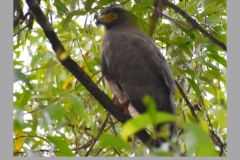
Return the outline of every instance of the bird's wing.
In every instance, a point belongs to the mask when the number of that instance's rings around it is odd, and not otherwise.
[[[101,63],[103,75],[106,77],[113,91],[116,94],[121,97],[122,96],[130,100],[135,109],[140,113],[146,112],[146,108],[142,102],[142,97],[146,94],[150,95],[155,101],[157,105],[158,110],[173,113],[175,112],[174,101],[173,103],[174,86],[174,82],[168,65],[165,59],[151,39],[151,38],[144,35],[140,33],[126,32],[114,32],[103,42],[101,59],[102,59]]]

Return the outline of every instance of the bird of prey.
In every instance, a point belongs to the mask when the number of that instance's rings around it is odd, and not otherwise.
[[[143,102],[143,97],[147,95],[151,96],[157,105],[157,110],[160,111],[175,114],[175,105],[174,101],[175,87],[174,82],[169,65],[150,36],[143,32],[138,23],[137,16],[130,12],[121,8],[115,7],[110,7],[102,11],[96,22],[97,25],[102,25],[105,27],[105,31],[101,47],[101,70],[103,75],[106,79],[118,103],[124,108],[124,112],[129,114],[133,117],[146,112],[146,107]],[[176,129],[175,124],[170,124],[170,129],[171,137],[175,135]],[[159,130],[160,125],[158,127]]]

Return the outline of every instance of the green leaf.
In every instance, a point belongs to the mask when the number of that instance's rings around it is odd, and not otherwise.
[[[226,84],[226,78],[223,77],[221,73],[218,72],[220,71],[214,70],[208,70],[204,72],[203,75],[204,76],[211,78],[220,80],[221,81],[225,84]]]
[[[31,133],[34,134],[35,134],[37,130],[38,124],[39,126],[38,118],[36,118],[40,115],[36,112],[32,113],[33,120],[32,121],[31,130],[32,128]]]
[[[217,66],[213,65],[213,63],[208,62],[204,61],[203,64],[205,64],[205,65],[213,70],[216,70],[221,73],[223,71]]]
[[[212,79],[206,76],[199,76],[199,79],[206,82],[206,83],[211,84],[212,84]]]
[[[38,54],[33,56],[32,58],[31,65],[32,68],[34,68],[40,63],[38,63],[40,59],[41,59],[45,56],[44,55],[43,53],[38,53]]]
[[[216,0],[212,0],[210,1],[205,1],[204,4],[204,13],[207,14],[211,14],[218,11],[222,11],[224,9],[220,7],[217,7],[216,2]]]
[[[153,5],[154,1],[155,0],[141,0],[141,3],[135,3],[131,9],[132,12],[137,12],[141,11],[142,12],[146,12],[146,11],[149,7]]]
[[[92,6],[95,1],[96,0],[87,0],[85,3],[85,8],[86,10],[90,10]]]
[[[60,105],[56,102],[54,102],[50,104],[43,109],[42,108],[43,113],[42,111],[43,114],[45,110],[48,114],[49,114],[51,118],[55,120],[62,121],[62,120],[64,117],[64,115]]]
[[[14,119],[13,122],[13,128],[14,132],[16,130],[18,130],[22,128],[22,126],[18,119]]]
[[[108,4],[111,4],[109,3],[116,1],[114,0],[100,0],[97,6],[100,8]]]
[[[99,142],[102,147],[114,147],[118,150],[124,150],[122,149],[128,150],[130,149],[130,145],[128,144],[122,139],[116,136],[104,133],[100,136]]]
[[[67,26],[72,19],[73,16],[77,16],[77,17],[81,15],[85,15],[86,13],[86,11],[82,10],[77,10],[70,12],[64,20],[63,18],[63,22],[62,20],[61,25],[63,28]]]
[[[224,51],[225,52],[221,47],[214,43],[213,44],[210,40],[206,41],[208,42],[206,46],[206,47],[210,54],[212,54],[216,55],[214,54],[218,55],[220,53],[217,51]],[[202,45],[205,46],[205,44]]]
[[[122,128],[122,136],[125,141],[127,141],[127,140],[130,135],[134,135],[137,132],[143,129],[147,126],[151,125],[151,119],[149,115],[147,114],[142,114],[138,116],[129,120],[125,123],[124,124]]]
[[[217,38],[217,39],[225,44],[227,43],[227,35],[225,34],[213,34],[214,37]]]
[[[178,7],[184,9],[185,7],[185,2],[179,2],[177,5]]]
[[[183,71],[183,72],[189,75],[193,78],[198,78],[198,75],[197,74],[194,70],[188,69],[184,70]]]
[[[74,155],[68,145],[69,145],[67,141],[62,139],[62,138],[50,136],[48,134],[47,139],[55,145],[56,149],[59,149],[59,152],[58,153],[62,156],[74,156]]]
[[[64,13],[68,13],[69,11],[65,4],[64,4],[59,0],[55,0],[55,3],[52,4],[55,5],[58,10]]]
[[[184,28],[185,27],[181,27],[183,26],[178,24],[178,23],[175,23],[180,29],[192,39],[195,40],[195,36],[193,32],[193,30]],[[182,23],[183,23],[183,22],[182,21]]]
[[[197,97],[199,97],[201,92],[198,85],[196,83],[193,79],[187,78],[185,79],[187,79],[189,83],[192,87],[195,92]]]
[[[221,128],[221,129],[226,127],[227,125],[227,120],[226,122],[227,116],[227,114],[226,109],[222,108],[214,108],[216,109],[212,109],[214,110],[212,111],[214,116],[216,117],[216,122],[217,120],[218,124]]]
[[[176,117],[171,114],[163,112],[155,112],[153,116],[152,112],[151,114],[148,113],[142,114],[136,117],[129,120],[123,125],[122,130],[122,136],[125,141],[127,141],[128,136],[132,135],[141,130],[145,128],[150,125],[152,125],[154,126],[161,123],[168,122],[176,122]]]
[[[89,121],[89,119],[88,112],[87,114],[83,107],[83,103],[80,99],[80,98],[73,94],[69,93],[68,93],[64,96],[67,98],[71,101],[72,107],[75,112],[81,116],[81,119],[87,121]]]
[[[187,40],[181,37],[176,37],[178,38],[175,38],[172,40],[170,42],[171,45],[176,45],[177,46],[184,51],[187,55],[192,56],[192,53],[190,49],[187,45],[188,41],[185,41]]]
[[[53,82],[54,80],[54,72],[53,71],[55,67],[56,64],[53,60],[53,62],[49,64],[46,68],[46,80],[49,82]]]
[[[95,136],[97,135],[99,131],[98,130],[97,124],[94,122],[93,121],[91,128],[91,130]]]
[[[184,138],[186,142],[187,154],[189,156],[193,156],[193,154],[196,154],[196,156],[216,156],[218,155],[217,152],[212,145],[211,140],[207,133],[203,130],[201,126],[197,124],[192,124],[182,123],[185,132],[184,134]]]
[[[217,54],[207,54],[208,57],[210,57],[222,65],[226,68],[227,68],[227,63],[226,59],[225,59]]]
[[[21,108],[23,108],[27,105],[30,100],[32,93],[31,95],[31,91],[27,90],[23,87],[22,88],[24,92],[24,94],[22,94],[21,98],[19,100],[19,104]]]
[[[27,76],[21,72],[21,69],[17,69],[15,67],[13,73],[14,71],[14,78],[13,82],[22,81],[26,83],[26,84],[29,88],[30,89],[32,90],[33,88],[31,84],[30,85],[30,80],[29,82],[28,76]]]
[[[206,18],[205,24],[206,23],[211,26],[217,26],[218,25],[220,21],[220,17],[214,14],[209,16]]]
[[[206,91],[214,96],[216,96],[216,92],[212,86],[208,86],[210,87],[204,87],[204,88]]]
[[[216,98],[214,97],[209,100],[209,101],[211,104],[212,105],[218,105],[219,103],[218,104],[219,100]]]
[[[50,100],[55,98],[51,93],[47,92],[47,93],[35,95],[32,95],[33,100],[34,99],[41,100],[45,99],[46,100]]]
[[[147,111],[150,115],[155,113],[156,112],[157,112],[156,104],[152,98],[153,97],[148,96],[150,95],[146,95],[143,97],[143,101],[144,103],[147,107]]]
[[[171,114],[163,112],[158,112],[156,106],[156,104],[152,98],[148,95],[145,95],[143,99],[144,104],[147,106],[147,112],[131,119],[126,122],[123,126],[122,133],[122,138],[123,136],[124,140],[127,140],[128,136],[132,135],[141,130],[151,125],[154,126],[161,123],[172,121],[176,121],[176,117]]]

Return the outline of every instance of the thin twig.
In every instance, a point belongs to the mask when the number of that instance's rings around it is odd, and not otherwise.
[[[199,121],[199,119],[194,110],[194,108],[187,97],[180,85],[175,79],[175,83],[178,89],[186,103],[189,107],[190,110],[192,114],[195,118],[197,121],[198,123]]]
[[[38,138],[43,140],[48,143],[49,146],[50,144],[50,142],[46,139],[40,136],[36,135],[23,135],[25,136],[20,136],[13,139],[14,140],[16,140],[22,138],[29,138],[27,137],[34,138]]]
[[[94,156],[95,157],[105,148],[102,148],[99,150],[98,151]]]
[[[41,149],[39,150],[34,150],[30,152],[54,152],[55,153],[59,151],[60,150],[56,150],[52,151],[52,150]],[[27,154],[27,151],[17,151],[13,153],[16,154],[25,154],[23,153]]]
[[[121,156],[121,155],[117,149],[115,149],[117,148],[113,146],[113,148],[118,155],[120,158]]]
[[[197,29],[203,34],[207,37],[214,43],[215,43],[219,46],[225,51],[227,51],[227,46],[222,42],[217,39],[207,32],[198,22],[189,15],[183,10],[176,5],[171,2],[168,0],[162,0],[163,4],[171,8],[176,12],[178,13],[186,19],[192,26],[192,27]]]
[[[79,150],[88,148],[94,141],[94,139],[91,139],[91,140],[81,146],[77,148],[72,149],[74,150]]]
[[[15,33],[13,36],[13,37],[20,33],[22,31],[29,26],[27,25],[29,24],[26,25]]]
[[[112,132],[117,136],[118,136],[118,134],[115,127],[115,124],[119,122],[118,121],[114,122],[113,121],[111,116],[109,120],[110,122],[110,126],[109,127],[105,129],[105,131],[109,129],[110,128],[112,128]]]
[[[108,112],[107,114],[104,121],[101,126],[97,135],[90,147],[86,154],[84,155],[87,156],[88,156],[92,150],[93,147],[97,141],[104,130],[105,127],[110,116],[110,115]]]
[[[70,120],[65,113],[63,113],[65,117],[68,122],[68,124],[72,129],[75,139],[75,141],[76,149],[78,146],[78,141],[77,136],[75,130],[75,125],[72,124]],[[78,150],[75,150],[75,155],[77,155],[78,154]]]
[[[18,23],[21,24],[25,21],[28,16],[29,14],[30,16],[30,11],[29,11],[20,19],[22,20]]]
[[[227,144],[222,142],[221,138],[216,134],[211,122],[210,118],[207,112],[207,110],[204,104],[203,98],[201,96],[201,101],[204,108],[206,112],[205,112],[207,119],[207,121],[210,127],[210,132],[212,136],[211,135],[212,140],[215,144],[216,145],[222,150],[223,150],[223,149]]]

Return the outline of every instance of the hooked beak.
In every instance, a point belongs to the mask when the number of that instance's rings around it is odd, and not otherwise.
[[[100,24],[105,25],[111,23],[114,19],[115,21],[115,17],[113,17],[111,13],[109,14],[105,14],[100,16],[95,19],[97,19],[96,24],[97,25],[102,25]]]
[[[108,19],[107,15],[100,15],[102,16],[98,16],[96,19],[96,25],[102,25],[107,23],[107,19]]]

